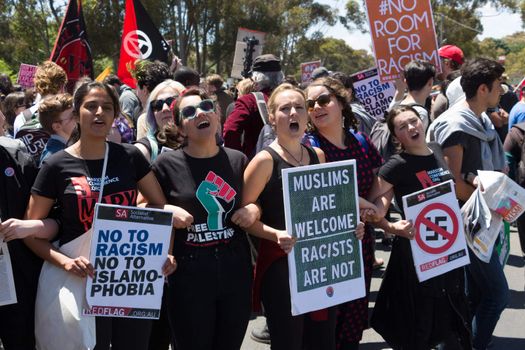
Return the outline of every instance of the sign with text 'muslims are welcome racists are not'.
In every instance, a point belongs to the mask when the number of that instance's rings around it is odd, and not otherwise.
[[[386,82],[401,78],[404,66],[411,61],[417,59],[430,61],[435,66],[437,71],[441,72],[441,63],[437,50],[437,43],[430,0],[367,0],[366,4],[376,63],[381,81]]]
[[[102,204],[96,204],[91,247],[90,260],[95,269],[94,278],[87,278],[86,297],[90,310],[84,310],[84,314],[91,315],[113,317],[140,318],[158,319],[160,315],[161,302],[164,282],[162,267],[166,260],[169,249],[172,226],[172,213],[162,210]]]
[[[365,293],[364,271],[360,241],[355,236],[355,230],[359,221],[356,172],[356,163],[354,159],[337,162],[283,169],[282,174],[286,224],[287,232],[298,240],[288,256],[292,315],[296,315],[340,304],[344,302],[363,297]]]

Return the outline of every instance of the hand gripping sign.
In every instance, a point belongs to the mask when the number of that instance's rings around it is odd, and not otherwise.
[[[453,182],[451,180],[402,197],[406,219],[414,222],[415,238],[410,242],[417,276],[421,282],[470,263],[464,234],[462,216],[456,198]]]

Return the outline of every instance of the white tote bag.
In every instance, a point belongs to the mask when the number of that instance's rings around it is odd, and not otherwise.
[[[45,260],[40,274],[35,307],[35,328],[36,346],[38,350],[89,350],[94,349],[96,342],[96,328],[95,317],[83,316],[83,309],[87,308],[86,295],[86,278],[81,278]],[[59,248],[60,252],[69,257],[90,256],[90,250],[92,233],[91,229],[72,241],[65,244]],[[101,202],[108,159],[108,147],[106,143],[104,160],[98,202]]]

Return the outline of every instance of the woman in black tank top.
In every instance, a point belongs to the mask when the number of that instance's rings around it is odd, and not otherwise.
[[[272,350],[300,350],[307,343],[310,349],[328,350],[335,349],[335,309],[323,310],[296,316],[291,315],[290,291],[288,281],[288,267],[287,256],[295,243],[295,239],[287,233],[285,225],[281,169],[325,162],[324,154],[320,149],[307,147],[301,144],[307,121],[307,115],[304,92],[289,84],[282,84],[274,91],[268,102],[270,123],[276,132],[276,139],[266,148],[255,156],[246,169],[244,179],[243,205],[259,201],[262,211],[261,219],[248,229],[249,233],[262,238],[259,246],[254,287],[254,307],[259,307],[262,300],[270,333]]]

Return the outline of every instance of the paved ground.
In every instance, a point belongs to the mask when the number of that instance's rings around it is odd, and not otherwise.
[[[511,254],[505,270],[511,292],[511,300],[509,305],[503,313],[495,331],[494,336],[493,343],[490,349],[505,350],[525,350],[525,293],[524,288],[525,280],[524,276],[525,272],[525,264],[521,253],[518,236],[516,230],[512,227],[511,234]],[[389,349],[389,346],[384,341],[381,336],[371,329],[365,331],[360,350],[372,350]],[[251,329],[258,326],[264,322],[264,317],[258,317],[250,322],[250,325],[242,346],[242,350],[266,350],[271,348],[268,345],[257,343],[251,340],[249,336]],[[383,271],[375,271],[373,276],[371,297],[370,310],[373,308],[376,294],[381,282],[381,278]],[[389,256],[389,249],[382,245],[378,239],[377,248],[377,256],[384,258],[387,263]]]
[[[504,311],[495,331],[493,344],[490,349],[503,350],[525,350],[525,293],[524,288],[525,280],[524,276],[525,264],[522,256],[516,231],[513,227],[511,234],[511,254],[505,270],[511,292],[511,300],[508,308]],[[377,333],[371,329],[367,329],[364,334],[363,340],[360,347],[361,350],[375,350],[388,349],[389,347]],[[249,328],[247,332],[241,350],[265,350],[270,349],[270,346],[252,341],[249,336],[252,328],[260,326],[264,321],[264,317],[257,317],[250,321]],[[370,310],[373,308],[376,294],[380,284],[383,271],[374,271],[372,283]],[[378,241],[377,248],[377,256],[384,258],[388,263],[389,253],[389,249],[385,247]],[[0,350],[3,350],[3,348],[0,341]]]

